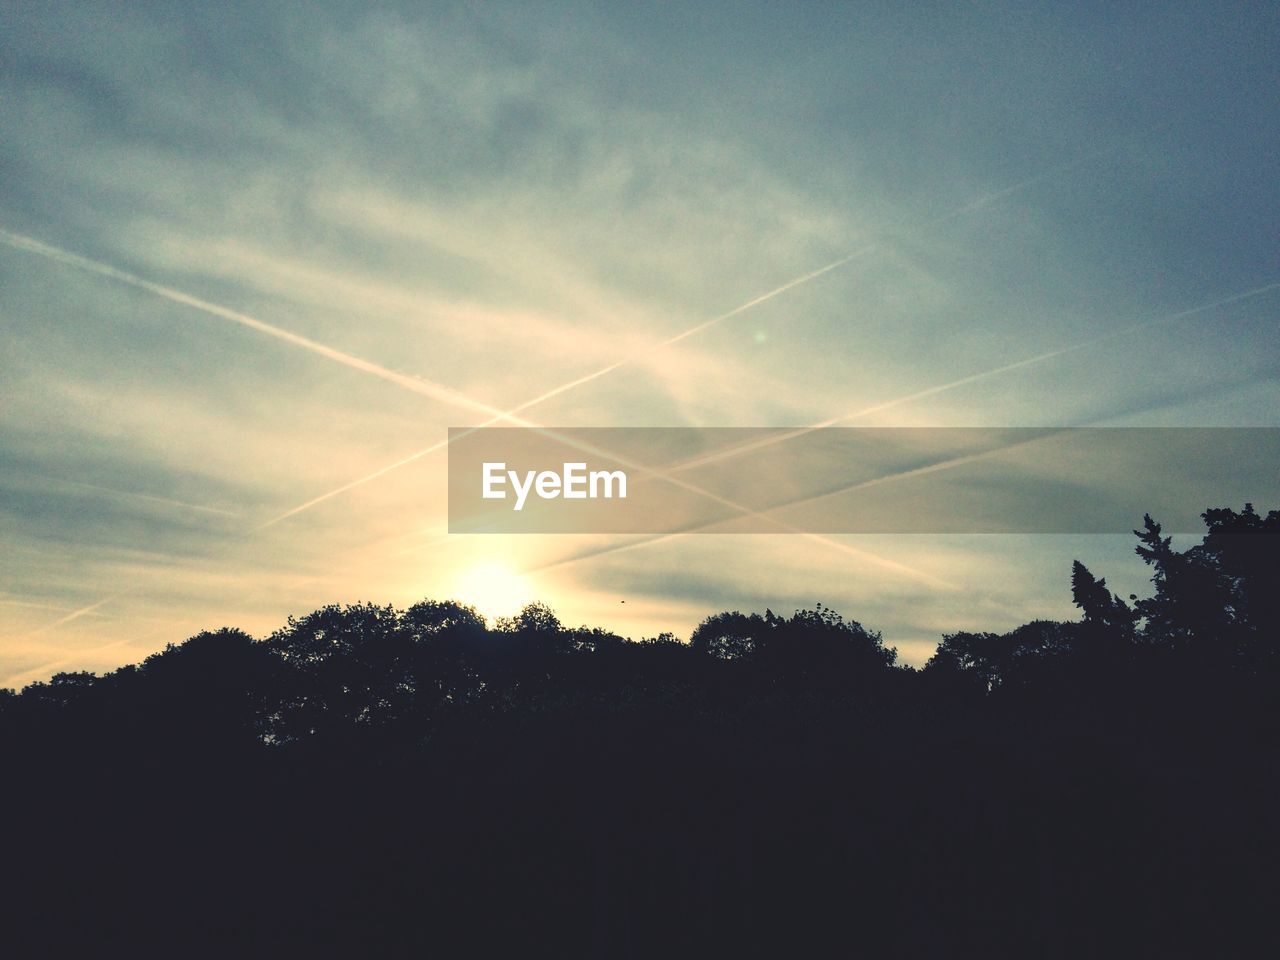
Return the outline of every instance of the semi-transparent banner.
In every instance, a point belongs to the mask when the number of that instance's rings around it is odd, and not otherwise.
[[[1148,512],[1170,532],[1196,532],[1204,528],[1199,514],[1209,507],[1254,504],[1261,510],[1280,507],[1280,428],[826,428],[454,428],[449,437],[449,531],[453,533],[1122,533],[1133,529]]]

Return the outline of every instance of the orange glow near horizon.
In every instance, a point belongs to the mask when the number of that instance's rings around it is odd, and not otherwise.
[[[500,561],[484,561],[468,566],[460,571],[450,585],[449,596],[474,607],[491,622],[500,617],[513,615],[526,605],[537,599],[534,589],[528,578],[517,573]]]

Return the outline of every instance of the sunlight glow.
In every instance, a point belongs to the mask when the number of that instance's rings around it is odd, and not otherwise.
[[[480,562],[460,571],[448,592],[448,596],[473,606],[491,622],[498,617],[515,615],[522,607],[536,599],[531,582],[501,562]]]

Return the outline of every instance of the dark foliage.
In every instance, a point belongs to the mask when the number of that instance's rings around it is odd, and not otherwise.
[[[1009,633],[951,633],[922,671],[899,666],[879,635],[820,606],[791,615],[724,613],[707,618],[685,645],[668,635],[636,643],[595,628],[568,629],[541,604],[491,628],[468,606],[428,600],[403,610],[367,604],[319,609],[259,641],[235,630],[210,631],[109,675],[67,674],[0,696],[6,879],[0,933],[10,956],[675,956],[1064,957],[1275,956],[1279,850],[1280,512],[1208,510],[1203,543],[1179,553],[1148,517],[1137,551],[1152,568],[1153,595],[1124,602],[1077,562],[1070,580],[1080,622],[1032,622]]]

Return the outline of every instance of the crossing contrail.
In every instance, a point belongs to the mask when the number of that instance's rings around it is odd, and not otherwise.
[[[218,318],[232,322],[436,400],[488,416],[476,429],[502,422],[538,429],[537,425],[518,417],[521,412],[636,362],[636,356],[623,359],[551,389],[505,411],[446,386],[396,371],[240,312],[148,280],[105,263],[84,257],[0,227],[0,241],[11,247],[120,282]],[[833,271],[874,250],[879,246],[873,242],[657,343],[649,353],[680,342]],[[917,231],[981,209],[1111,150],[1103,147],[952,210],[946,214],[917,225]],[[446,439],[295,507],[249,531],[261,530],[349,490],[372,481],[447,446],[451,440]],[[1038,362],[1120,335],[1116,333],[1097,340],[1030,358],[839,418],[823,425],[881,410]],[[58,627],[124,595],[119,592],[37,630],[37,634]],[[809,532],[803,535],[860,556],[871,557],[883,563],[893,563]],[[1221,305],[1274,289],[1279,283],[1217,303]],[[743,512],[777,521],[726,500],[725,504]],[[691,485],[690,490],[707,493]],[[1186,312],[1210,309],[1213,305]],[[673,481],[669,475],[654,474]]]
[[[271,336],[362,372],[368,373],[443,402],[490,414],[495,422],[499,420],[538,430],[587,452],[599,454],[643,473],[667,480],[692,492],[706,496],[737,512],[757,517],[790,532],[804,532],[682,480],[673,479],[642,465],[627,462],[610,453],[555,434],[530,421],[518,417],[515,411],[501,411],[450,388],[403,374],[328,346],[248,315],[147,280],[107,264],[80,256],[0,227],[0,240],[15,248],[130,285],[166,299]],[[447,444],[448,439],[430,448],[297,507],[250,531],[255,532],[355,486],[382,475]],[[120,596],[116,594],[41,628],[37,633],[56,628]],[[837,263],[799,279],[738,308],[737,312],[834,267]],[[865,554],[832,541],[832,546],[861,556]]]
[[[847,255],[801,277],[795,279],[730,310],[655,344],[648,352],[659,350],[699,333],[714,325],[746,311],[791,289],[838,268],[872,248],[868,247]],[[265,521],[257,529],[266,529],[345,492],[373,481],[393,471],[410,464],[448,446],[453,440],[445,439],[315,497]],[[511,419],[531,408],[602,377],[618,369],[636,363],[637,357],[617,361],[546,391],[469,429],[456,434],[452,439],[458,439],[473,432]]]
[[[1172,314],[1139,322],[1101,336],[999,366],[791,431],[772,436],[745,447],[723,451],[658,472],[647,471],[670,482],[672,473],[779,442],[849,420],[864,417],[1092,347],[1152,325],[1169,322],[1262,295],[1280,287],[1275,283]],[[298,505],[266,521],[258,529],[269,527],[352,489],[372,481],[448,446],[453,440],[518,415],[535,406],[636,362],[636,357],[623,359],[550,389],[470,429],[461,432]],[[877,243],[869,243],[847,254],[666,339],[651,347],[649,353],[678,343],[839,268],[876,249]],[[982,197],[919,225],[917,230],[936,225],[989,206],[1080,165],[1114,148],[1109,147],[1096,150]],[[874,556],[809,532],[805,535],[845,551],[867,557]],[[749,516],[777,522],[774,518],[725,500],[723,504]],[[703,489],[690,485],[690,491],[707,494]]]
[[[474,430],[482,429],[510,419],[533,407],[592,382],[621,368],[633,365],[640,359],[702,333],[713,327],[840,268],[877,249],[881,243],[872,241],[817,268],[771,289],[725,312],[712,317],[656,343],[638,356],[626,357],[549,389],[506,411],[493,413],[489,419],[468,430],[454,435],[453,439],[459,439]],[[1114,144],[1086,153],[1001,189],[989,193],[940,215],[920,222],[899,232],[907,234],[930,228],[988,207],[1116,149]],[[341,494],[370,482],[448,446],[452,440],[446,439],[429,446],[300,504],[264,522],[259,529],[265,529]]]
[[[1256,298],[1280,289],[1280,282],[1272,282],[1195,307],[1126,325],[1117,330],[1064,347],[997,367],[866,407],[804,427],[778,433],[673,465],[664,470],[668,475],[743,455],[822,429],[921,399],[937,395],[979,381],[1040,363],[1132,334],[1146,328],[1172,322],[1240,302]],[[603,547],[521,572],[532,574],[602,556],[642,547],[715,526],[720,521],[713,521],[676,533],[668,533]],[[821,495],[828,496],[958,466],[1000,451],[968,455],[913,470],[873,479]],[[806,497],[799,500],[777,505],[771,509],[798,505],[821,497]]]

